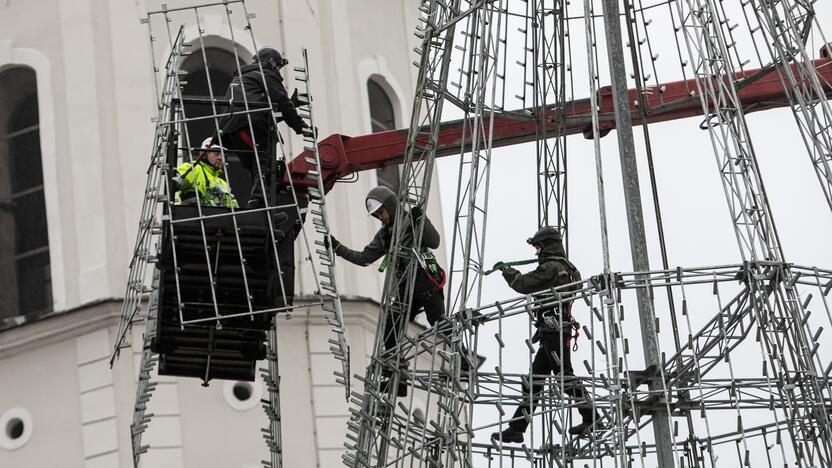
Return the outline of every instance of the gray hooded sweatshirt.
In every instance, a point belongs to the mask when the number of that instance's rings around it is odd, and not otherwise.
[[[364,266],[371,264],[386,254],[389,249],[394,230],[393,221],[396,217],[396,212],[398,208],[398,202],[396,194],[390,188],[379,186],[372,189],[365,198],[380,201],[390,215],[391,224],[382,226],[368,245],[360,251],[350,249],[342,244],[335,250],[337,255],[354,264]],[[425,248],[434,249],[438,248],[440,241],[440,235],[425,214],[423,232],[420,250]],[[412,216],[407,216],[402,219],[405,224],[402,241],[403,247],[408,248],[413,246],[413,221]]]

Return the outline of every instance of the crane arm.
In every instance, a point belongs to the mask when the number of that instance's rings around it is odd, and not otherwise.
[[[400,129],[353,137],[336,134],[330,136],[318,143],[325,190],[329,191],[339,179],[354,173],[401,163],[406,149],[408,129]],[[587,138],[592,138],[590,98],[567,102],[561,107],[548,107],[536,114],[533,108],[494,112],[490,132],[486,130],[486,138],[490,136],[492,147],[500,147],[563,135],[583,134]],[[654,123],[702,115],[702,109],[695,79],[672,82],[643,89],[646,123]],[[788,106],[788,98],[775,67],[743,71],[735,75],[739,98],[746,113]],[[459,154],[470,149],[471,141],[470,123],[461,119],[441,124],[436,147],[436,157]],[[309,175],[314,169],[314,153],[307,149],[289,163],[286,177],[291,177],[297,191],[316,185],[316,178]],[[610,86],[598,90],[599,128],[602,136],[615,128],[612,92]],[[825,53],[812,63],[821,78],[828,99],[832,96],[832,59]],[[643,124],[636,89],[629,89],[630,103],[634,126]],[[795,72],[797,64],[789,64]]]

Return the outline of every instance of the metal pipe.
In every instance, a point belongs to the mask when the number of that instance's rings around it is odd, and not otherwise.
[[[635,152],[623,49],[621,38],[621,30],[618,0],[602,0],[602,5],[614,103],[616,131],[618,141],[633,268],[637,272],[649,271],[649,257],[647,247],[637,165]],[[661,366],[652,302],[646,286],[637,291],[637,299],[642,338],[642,342],[646,366]],[[652,422],[657,449],[658,465],[664,467],[675,466],[671,431],[667,412],[660,408],[654,413]],[[660,389],[664,386],[654,380],[649,383],[650,390]]]

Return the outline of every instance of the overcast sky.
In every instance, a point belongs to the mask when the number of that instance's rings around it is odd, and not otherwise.
[[[708,132],[699,130],[701,116],[673,122],[650,125],[650,130],[670,267],[719,265],[742,262],[738,249]],[[747,119],[777,228],[787,261],[808,266],[832,267],[832,250],[829,246],[832,218],[790,110],[782,109],[749,115]],[[531,258],[535,252],[524,242],[536,229],[535,145],[528,144],[493,150],[485,263]],[[570,257],[585,277],[603,272],[593,142],[578,136],[568,137]],[[613,271],[632,270],[615,131],[601,140],[606,189],[611,265]],[[656,11],[650,30],[651,41],[660,54],[657,64],[662,82],[681,79],[679,59],[665,7],[661,14]],[[634,127],[643,203],[646,218],[651,269],[659,269],[661,265],[641,127]],[[459,157],[438,159],[440,197],[443,203],[445,246],[450,256]],[[528,352],[523,342],[527,333],[527,323],[516,321],[504,324],[504,369],[514,372],[528,372]],[[588,97],[584,30],[579,22],[572,24],[572,61],[575,98]],[[693,327],[714,316],[717,307],[709,288],[692,293],[699,306],[691,316]],[[498,274],[484,278],[483,304],[515,296]],[[761,358],[758,343],[749,343],[738,364],[749,375],[760,376]],[[481,334],[479,353],[489,357],[485,367],[491,372],[496,364],[497,347],[491,330]],[[590,358],[591,345],[582,337],[581,348],[573,359],[577,375],[587,375],[581,361]],[[632,342],[638,342],[638,324],[635,307],[630,307],[624,330]],[[832,18],[832,4],[818,1],[815,6],[822,24]],[[828,363],[831,335],[822,336],[821,360]],[[583,305],[575,307],[575,316],[588,325],[590,312]],[[482,409],[474,426],[496,416],[496,410]],[[821,309],[814,317],[815,327],[831,325]],[[609,85],[605,56],[601,58],[601,85]],[[739,45],[742,57],[754,57],[748,41]],[[745,26],[743,16],[729,9],[732,21]],[[634,362],[639,362],[640,345],[631,346]],[[572,2],[573,15],[579,15],[583,2]],[[820,38],[813,37],[812,53],[820,48]],[[447,118],[459,118],[459,112],[446,111]],[[659,311],[660,320],[667,318],[667,311]],[[481,433],[479,441],[485,443],[487,434]],[[663,343],[671,338],[666,330]],[[735,458],[725,466],[735,466]],[[604,34],[598,22],[598,35]]]

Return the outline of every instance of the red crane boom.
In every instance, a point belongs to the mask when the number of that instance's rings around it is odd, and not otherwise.
[[[401,163],[406,149],[408,130],[402,129],[351,137],[335,133],[318,143],[325,189],[329,191],[338,180],[353,173]],[[583,134],[592,139],[590,98],[566,102],[561,109],[550,107],[539,116],[544,125],[538,126],[532,109],[503,112],[495,112],[491,137],[493,147],[505,146],[557,135]],[[702,108],[694,79],[643,88],[646,122],[653,123],[701,115]],[[740,72],[735,75],[739,97],[746,113],[787,106],[789,102],[775,67]],[[471,147],[470,125],[465,126],[463,119],[443,123],[439,133],[436,151],[436,157],[458,154]],[[306,176],[314,166],[305,159],[315,157],[308,149],[289,162],[287,176],[291,176],[297,189],[301,190],[316,184],[315,179]],[[598,90],[599,124],[602,136],[615,128],[612,93],[608,86]],[[821,78],[827,98],[832,97],[832,59],[827,55],[825,46],[819,59],[812,62]],[[642,124],[638,106],[637,90],[629,89],[633,126]],[[792,70],[796,73],[796,65],[791,63]]]

